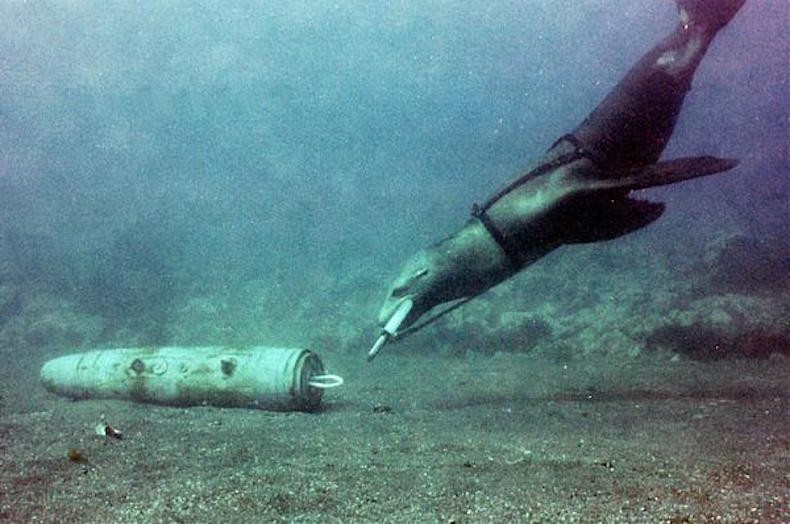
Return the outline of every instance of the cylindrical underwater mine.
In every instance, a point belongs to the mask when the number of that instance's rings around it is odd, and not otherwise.
[[[316,354],[306,349],[259,346],[237,348],[219,347],[178,347],[128,348],[101,350],[63,356],[49,361],[41,369],[41,378],[45,388],[56,394],[79,399],[119,399],[178,406],[209,405],[225,407],[246,407],[277,410],[315,410],[320,406],[323,388],[341,384],[342,378],[324,375],[324,365]],[[327,377],[337,383],[324,382]]]

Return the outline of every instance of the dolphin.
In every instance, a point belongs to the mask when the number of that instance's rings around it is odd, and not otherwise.
[[[738,164],[737,160],[704,156],[658,161],[672,133],[683,102],[697,68],[714,37],[735,15],[746,0],[677,0],[680,21],[676,29],[644,55],[573,132],[558,139],[530,169],[506,183],[482,204],[473,206],[471,217],[458,232],[416,253],[405,264],[389,288],[378,318],[379,336],[367,355],[370,362],[385,344],[424,326],[436,317],[414,324],[442,303],[448,305],[438,316],[473,298],[510,277],[560,246],[614,239],[647,226],[659,218],[665,210],[665,204],[632,198],[630,192],[728,171]]]

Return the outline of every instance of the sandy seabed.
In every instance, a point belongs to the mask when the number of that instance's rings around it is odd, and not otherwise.
[[[790,363],[785,359],[700,362],[645,357],[615,364],[606,359],[563,364],[525,355],[502,354],[456,358],[404,355],[387,350],[371,365],[363,357],[322,356],[328,369],[344,376],[347,384],[326,393],[320,414],[207,407],[178,408],[109,400],[73,401],[48,394],[37,381],[39,363],[7,366],[0,377],[0,522],[713,522],[790,522],[790,416]],[[124,432],[122,441],[96,435],[94,427],[103,420]],[[69,460],[69,450],[79,450],[85,461]]]

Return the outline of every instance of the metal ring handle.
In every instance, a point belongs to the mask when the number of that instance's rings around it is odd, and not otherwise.
[[[344,383],[344,379],[338,375],[330,374],[324,374],[320,375],[316,375],[312,376],[308,382],[309,386],[322,389],[327,389],[339,386]]]

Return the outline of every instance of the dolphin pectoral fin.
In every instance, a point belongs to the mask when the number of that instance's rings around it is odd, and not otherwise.
[[[608,190],[613,189],[634,190],[671,184],[694,178],[706,176],[730,170],[738,165],[739,161],[734,159],[725,159],[709,156],[702,156],[698,157],[689,157],[660,162],[642,168],[634,169],[591,172],[584,175],[585,179],[581,185],[586,191]]]
[[[602,199],[594,203],[581,201],[569,215],[574,217],[573,223],[567,227],[563,242],[568,244],[579,243],[589,243],[614,239],[642,228],[657,220],[663,213],[665,209],[665,204],[623,197],[612,199]]]
[[[638,175],[632,178],[632,184],[627,189],[640,189],[670,184],[694,178],[711,175],[730,170],[738,165],[739,161],[734,159],[724,159],[708,156],[681,158],[668,161],[659,162],[648,167]]]
[[[578,193],[565,208],[564,215],[572,218],[571,223],[564,225],[564,243],[586,243],[614,239],[646,226],[660,217],[665,208],[664,204],[628,198],[625,194],[629,191],[671,184],[690,179],[714,174],[729,170],[737,165],[739,161],[708,156],[699,156],[660,162],[643,168],[602,172],[592,171],[575,175],[580,177]]]

